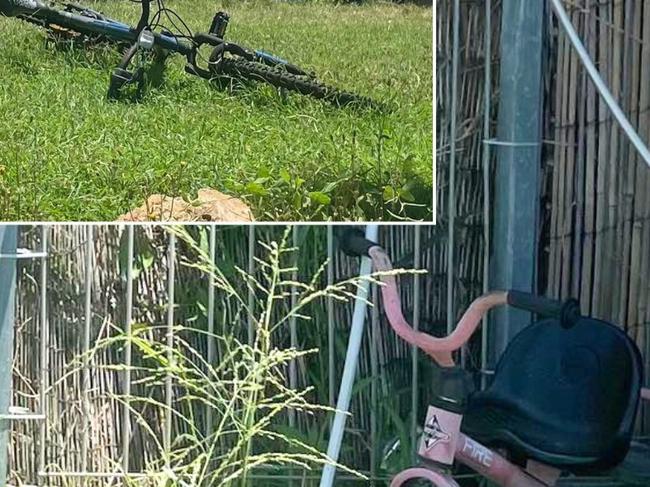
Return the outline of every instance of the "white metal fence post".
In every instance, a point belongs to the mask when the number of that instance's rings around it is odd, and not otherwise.
[[[83,384],[83,415],[82,450],[81,467],[84,472],[88,471],[89,433],[91,415],[90,410],[90,359],[89,354],[91,338],[92,310],[92,292],[93,270],[94,242],[92,225],[86,225],[86,232],[85,261],[85,292],[84,327],[83,355],[84,353]]]
[[[344,368],[337,404],[337,409],[331,431],[328,448],[327,455],[332,461],[337,462],[339,457],[343,436],[351,399],[357,368],[359,355],[366,317],[367,302],[370,284],[368,280],[363,280],[357,291],[351,328]],[[320,487],[332,487],[336,471],[335,465],[329,464],[324,467],[321,478]],[[359,275],[362,279],[372,273],[372,264],[370,259],[363,257],[361,263],[361,267]],[[376,242],[378,237],[378,225],[368,225],[366,229],[366,239]]]
[[[46,418],[40,423],[39,436],[39,474],[45,472],[46,464],[46,454],[47,450],[46,446],[47,436],[47,398],[46,394],[49,372],[48,355],[48,345],[49,335],[47,309],[47,287],[48,245],[48,234],[49,228],[44,225],[41,230],[41,244],[42,250],[40,284],[40,323],[41,327],[40,334],[40,366],[39,403],[40,413]],[[39,475],[39,485],[43,478]]]
[[[167,350],[167,362],[169,368],[173,367],[174,358],[174,316],[175,294],[175,271],[176,249],[176,235],[170,232],[169,237],[168,260],[168,297],[167,320],[166,338]],[[168,369],[165,380],[165,395],[166,407],[164,437],[164,445],[166,457],[166,463],[169,467],[169,457],[171,448],[172,428],[173,387],[171,370]]]
[[[412,366],[411,417],[411,446],[413,453],[413,457],[417,459],[418,419],[418,403],[419,399],[418,394],[419,370],[418,364],[419,350],[414,344],[411,351],[412,353]],[[420,324],[420,275],[415,273],[414,278],[413,295],[413,329],[419,332]],[[419,270],[422,264],[421,259],[421,226],[414,226],[414,269]]]
[[[455,323],[455,230],[456,206],[456,185],[455,181],[456,171],[457,145],[456,141],[457,135],[458,78],[460,49],[460,0],[454,0],[453,22],[452,61],[452,89],[450,133],[450,154],[448,176],[448,214],[447,269],[447,329],[448,335],[453,330]]]
[[[335,404],[335,335],[334,312],[334,300],[330,295],[327,300],[328,334],[328,369],[329,405],[333,407]],[[328,224],[327,231],[327,256],[328,260],[327,269],[327,286],[332,285],[334,281],[334,245],[333,226]]]
[[[490,198],[491,190],[490,186],[491,172],[491,147],[489,143],[491,131],[490,125],[491,121],[492,71],[492,0],[485,0],[485,31],[484,36],[485,48],[484,73],[485,77],[484,84],[483,144],[483,230],[483,293],[489,292],[489,279],[490,245],[491,240],[490,233],[491,202]],[[486,316],[482,321],[481,338],[481,388],[487,385],[486,374],[488,355],[488,320]]]
[[[539,206],[539,192],[541,185],[542,100],[543,88],[542,84],[545,2],[527,2],[525,8],[520,0],[502,0],[500,88],[497,140],[489,143],[499,146],[495,172],[493,198],[493,208],[494,222],[491,234],[493,251],[490,264],[490,282],[496,289],[515,289],[528,292],[535,292]],[[530,322],[530,314],[509,308],[498,308],[493,313],[495,326],[489,330],[494,348],[491,353],[493,359],[500,355],[511,337]]]
[[[248,339],[249,345],[252,345],[255,339],[254,317],[255,307],[255,295],[252,286],[249,286],[248,295],[248,306],[249,310],[247,319]],[[253,277],[255,273],[255,255],[256,233],[256,227],[253,225],[249,225],[248,240],[248,274]]]
[[[127,267],[126,278],[127,282],[126,299],[126,306],[125,333],[127,340],[125,344],[125,365],[126,369],[124,373],[124,401],[122,413],[122,438],[123,450],[122,467],[125,474],[129,474],[130,462],[130,443],[131,435],[130,412],[131,380],[132,353],[131,340],[133,297],[133,267],[134,245],[134,225],[129,225],[126,230],[127,232]]]
[[[208,295],[207,328],[208,332],[207,343],[207,360],[210,366],[214,366],[215,358],[216,340],[214,336],[215,332],[214,326],[215,304],[215,289],[213,271],[211,268],[208,277],[209,278]],[[210,258],[211,265],[215,265],[216,255],[216,224],[210,226],[209,238]],[[211,405],[206,405],[206,436],[208,437],[212,434],[213,426],[213,409]]]

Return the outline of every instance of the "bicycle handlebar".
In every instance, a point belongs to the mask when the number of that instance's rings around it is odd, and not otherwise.
[[[384,273],[380,278],[383,284],[381,291],[384,303],[384,309],[391,326],[400,337],[409,343],[418,347],[430,356],[442,367],[451,367],[455,365],[452,353],[467,343],[480,324],[483,317],[492,308],[508,304],[517,308],[552,317],[558,318],[565,327],[573,326],[580,316],[579,308],[575,299],[563,302],[518,291],[497,291],[486,294],[474,300],[465,312],[452,333],[444,338],[438,338],[422,332],[414,330],[402,314],[401,303],[394,274],[389,274],[393,269],[389,257],[381,247],[369,241],[362,242],[358,235],[348,235],[345,251],[350,250],[355,254],[366,255],[370,257],[377,272]]]

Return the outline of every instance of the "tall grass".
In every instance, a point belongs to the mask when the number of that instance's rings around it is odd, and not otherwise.
[[[51,230],[48,295],[50,348],[47,384],[54,384],[47,393],[48,424],[45,459],[50,472],[76,471],[109,472],[121,469],[122,411],[117,398],[123,394],[123,339],[97,350],[88,361],[90,380],[87,387],[81,364],[83,354],[86,236],[84,227],[66,226]],[[378,309],[378,322],[368,321],[358,365],[358,375],[339,461],[374,479],[377,487],[384,486],[391,473],[410,465],[411,351],[394,334]],[[256,300],[251,307],[252,314],[220,287],[214,295],[214,314],[208,313],[210,298],[208,284],[213,273],[183,264],[200,262],[195,250],[183,238],[177,239],[174,310],[175,336],[179,336],[203,357],[214,356],[219,363],[225,346],[211,338],[213,356],[208,348],[208,330],[221,337],[233,337],[248,346],[247,316],[260,317],[261,307]],[[331,317],[320,297],[298,311],[310,319],[298,319],[296,350],[319,350],[296,359],[296,389],[310,388],[305,397],[309,403],[330,405],[330,386],[335,400],[347,344],[353,302],[334,301]],[[167,351],[165,331],[169,284],[170,240],[165,227],[136,227],[133,266],[134,290],[132,327],[136,336],[142,336]],[[94,248],[95,266],[92,300],[91,343],[122,333],[125,321],[126,270],[128,265],[126,232],[117,226],[96,227]],[[39,403],[34,391],[40,391],[41,369],[38,361],[39,305],[41,295],[37,283],[40,265],[25,262],[18,289],[17,332],[14,404],[38,411]],[[187,227],[193,241],[208,254],[213,249],[217,266],[239,296],[248,298],[248,280],[241,278],[239,267],[248,269],[249,236],[254,238],[254,255],[266,262],[269,252],[257,242],[282,242],[284,227],[259,225],[252,236],[248,227],[218,227],[213,236],[208,226]],[[310,283],[323,264],[328,249],[325,226],[296,226],[292,244],[300,250],[284,253],[283,266],[298,266],[298,280]],[[276,417],[273,427],[290,438],[297,438],[322,452],[326,450],[332,412],[326,409],[307,413],[287,409]],[[36,484],[39,455],[38,428],[22,422],[14,424],[11,455],[12,485]],[[286,486],[289,473],[296,476],[295,486],[318,486],[318,464],[310,471],[297,466],[255,466],[249,476],[256,486]],[[422,280],[422,330],[444,333],[445,321],[430,321],[437,311],[429,308],[439,302],[434,285],[437,280],[428,237],[433,228],[423,233],[423,258],[429,272]],[[141,472],[162,455],[147,430],[133,419],[130,471]],[[382,229],[381,240],[399,267],[411,267],[413,228],[391,227]],[[138,367],[152,367],[136,349],[131,373],[133,397],[151,397],[164,404],[163,373],[154,388],[151,373]],[[159,439],[164,436],[165,411],[145,403],[132,404]],[[193,416],[200,432],[210,431],[207,407],[197,402],[174,401],[173,405],[186,417]],[[358,261],[334,251],[331,262],[334,282],[358,275]],[[421,357],[417,421],[420,425],[432,387],[426,357]],[[291,317],[271,333],[272,344],[279,350],[291,348]],[[405,314],[411,316],[412,279],[399,279]],[[276,301],[271,319],[275,323],[291,312],[291,298]],[[40,248],[38,233],[25,228],[20,247]],[[365,485],[365,480],[342,472],[337,478],[341,486]],[[249,266],[259,282],[265,282],[261,263]],[[173,416],[174,437],[185,433],[187,428]],[[401,450],[384,457],[397,438],[401,438]],[[57,477],[51,486],[83,485],[76,479],[67,484]],[[102,479],[83,483],[88,487],[111,485]],[[322,275],[315,287],[324,291],[329,279]],[[258,437],[252,451],[268,447]],[[175,383],[175,398],[183,397],[183,390]],[[328,368],[330,352],[333,359],[332,377]],[[114,370],[101,369],[107,363],[116,366]],[[372,365],[372,353],[377,353],[376,367]],[[89,455],[81,454],[85,442]],[[78,365],[68,366],[76,357]],[[60,379],[70,369],[69,378]]]
[[[108,370],[129,373],[144,393],[128,395],[115,391],[109,392],[113,400],[128,407],[133,424],[139,428],[144,441],[151,446],[144,464],[145,478],[129,478],[128,485],[149,486],[206,486],[243,487],[247,485],[271,485],[250,480],[257,470],[284,472],[288,469],[313,470],[331,462],[316,446],[291,434],[280,426],[288,412],[324,418],[332,408],[309,401],[314,387],[292,389],[287,383],[287,372],[290,363],[318,351],[275,346],[272,336],[292,319],[307,323],[311,319],[303,312],[315,302],[328,297],[345,302],[353,297],[359,279],[352,278],[320,289],[317,284],[323,271],[323,265],[309,281],[294,280],[293,253],[297,250],[288,245],[288,230],[279,242],[259,243],[265,250],[266,258],[257,260],[262,276],[255,277],[236,267],[237,275],[257,296],[253,310],[249,306],[246,294],[211,261],[209,254],[184,226],[171,229],[189,248],[191,256],[183,259],[182,264],[207,274],[218,291],[226,294],[236,306],[235,318],[221,330],[212,332],[187,325],[177,325],[172,329],[139,323],[128,335],[121,329],[111,336],[98,341],[88,354],[80,355],[59,383],[91,361],[93,354],[130,345],[134,357],[129,368],[120,360],[99,367]],[[239,338],[241,316],[253,316],[254,338],[249,343]],[[201,341],[211,342],[216,351],[215,361],[209,362],[202,351]],[[171,402],[164,391],[170,380],[173,385]],[[341,470],[359,477],[363,476],[342,465],[337,465]],[[164,438],[171,431],[173,440],[166,446]],[[293,306],[286,310],[293,293]]]

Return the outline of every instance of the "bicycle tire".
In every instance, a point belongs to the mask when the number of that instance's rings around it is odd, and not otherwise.
[[[353,105],[371,107],[377,104],[367,98],[326,85],[313,78],[295,75],[279,68],[256,62],[250,61],[240,58],[224,57],[217,65],[217,77],[227,76],[265,82],[273,86],[334,103],[340,106]]]

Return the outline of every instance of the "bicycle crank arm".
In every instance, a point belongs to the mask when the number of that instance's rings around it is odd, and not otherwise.
[[[125,53],[118,67],[112,72],[108,93],[108,98],[111,100],[117,100],[123,87],[130,84],[138,83],[141,89],[144,78],[144,73],[142,68],[138,68],[133,72],[129,71],[128,67],[134,57],[138,52],[139,47],[138,44],[134,44]]]

